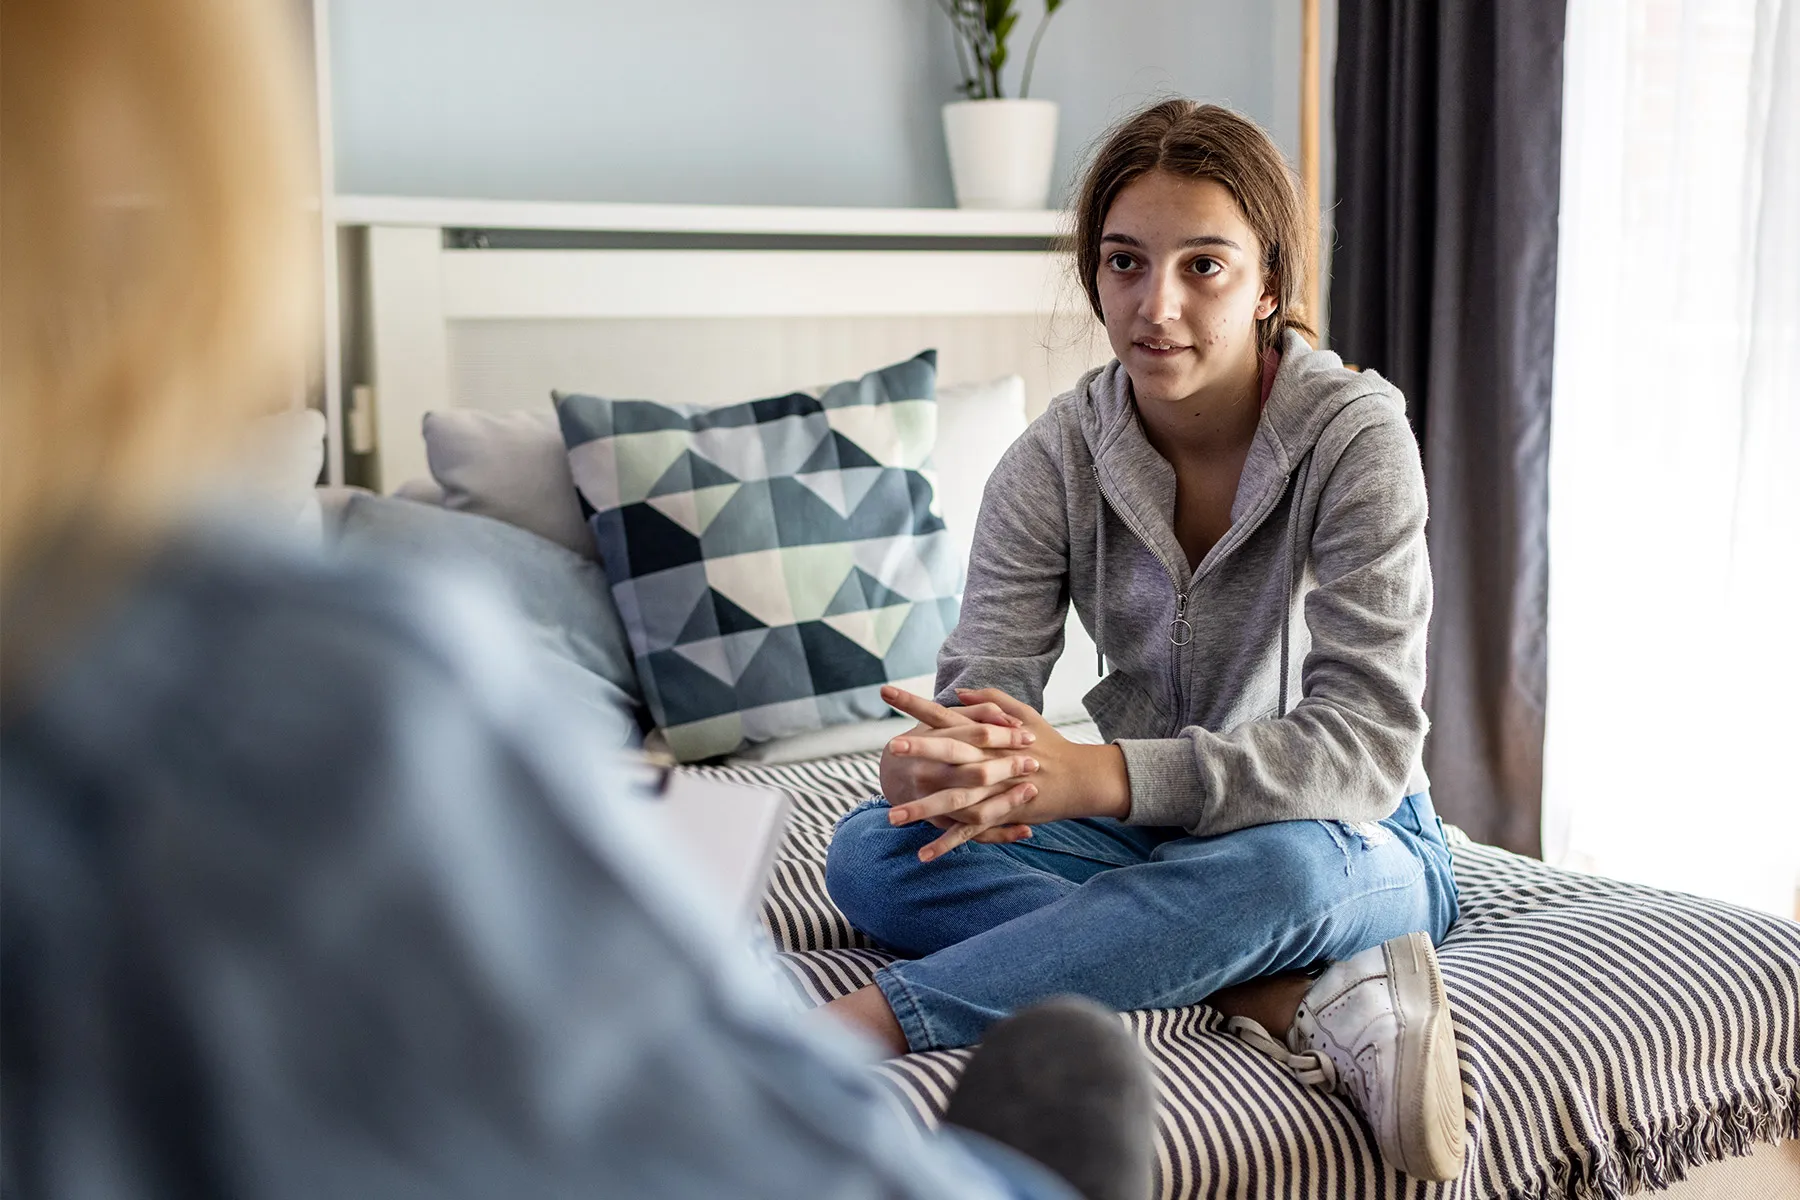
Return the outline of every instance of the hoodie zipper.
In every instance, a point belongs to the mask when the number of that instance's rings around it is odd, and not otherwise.
[[[1186,649],[1193,641],[1193,630],[1185,615],[1190,590],[1182,585],[1176,592],[1176,614],[1170,626],[1168,635],[1172,648],[1172,683],[1175,700],[1175,711],[1168,736],[1175,737],[1187,725],[1184,681]]]
[[[1138,539],[1165,569],[1175,591],[1176,611],[1167,631],[1167,637],[1175,652],[1171,656],[1171,683],[1174,702],[1173,727],[1169,736],[1175,736],[1185,724],[1185,703],[1182,666],[1183,650],[1193,640],[1193,630],[1185,615],[1189,594],[1188,580],[1183,578],[1157,550],[1151,540],[1133,518],[1131,510],[1119,506],[1104,484],[1098,463],[1094,462],[1092,469],[1096,486],[1109,508],[1120,516]],[[1106,597],[1097,597],[1097,603],[1106,603]]]

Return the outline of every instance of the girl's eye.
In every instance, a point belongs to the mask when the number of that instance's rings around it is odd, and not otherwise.
[[[1205,276],[1216,274],[1222,269],[1220,265],[1216,260],[1202,258],[1194,261],[1192,268],[1196,273]]]
[[[1134,265],[1134,261],[1130,255],[1122,252],[1116,252],[1108,256],[1108,264],[1111,269],[1119,271],[1129,270]]]

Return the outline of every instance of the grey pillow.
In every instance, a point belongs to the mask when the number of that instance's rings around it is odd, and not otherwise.
[[[443,507],[493,518],[531,531],[589,560],[598,558],[594,541],[584,519],[555,414],[551,411],[494,413],[457,409],[427,413],[422,422],[429,471],[444,491]]]
[[[497,520],[390,497],[361,493],[350,496],[344,512],[339,542],[348,550],[454,561],[480,571],[499,584],[510,597],[534,645],[543,651],[542,673],[562,695],[616,718],[622,714],[629,718],[620,723],[620,740],[635,739],[643,698],[629,643],[600,566],[528,531]]]

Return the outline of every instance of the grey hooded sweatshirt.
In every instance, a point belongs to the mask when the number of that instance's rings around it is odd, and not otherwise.
[[[1425,540],[1426,494],[1419,456],[1399,391],[1372,371],[1355,372],[1290,331],[1235,494],[1229,529],[1192,572],[1173,531],[1176,475],[1145,437],[1124,368],[1115,360],[1058,397],[1007,452],[987,485],[972,548],[961,619],[939,654],[939,701],[954,705],[956,687],[997,687],[1036,707],[1061,648],[1069,602],[1100,649],[1104,678],[1083,700],[1104,736],[1124,752],[1131,793],[1130,824],[1184,827],[1198,837],[1289,819],[1379,820],[1393,813],[1402,797],[1428,788],[1420,758],[1428,723],[1422,705],[1432,587]]]

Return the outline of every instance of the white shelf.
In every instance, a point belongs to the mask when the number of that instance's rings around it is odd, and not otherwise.
[[[341,195],[333,198],[332,213],[337,225],[629,232],[878,237],[1049,237],[1061,234],[1067,214],[1059,210],[1009,211],[915,208],[779,207],[658,204],[537,202],[417,197]]]

